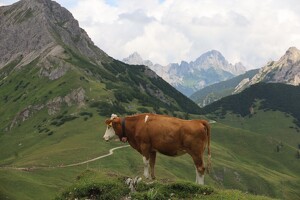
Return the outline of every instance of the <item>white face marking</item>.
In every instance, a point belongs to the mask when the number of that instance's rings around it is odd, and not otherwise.
[[[116,135],[114,130],[112,126],[108,125],[107,126],[105,133],[103,137],[106,141],[108,141],[113,137]]]
[[[146,123],[149,117],[147,114],[145,117],[145,123]]]
[[[149,176],[149,160],[146,159],[146,157],[143,157],[144,167],[144,175],[148,180]]]
[[[113,137],[116,135],[114,130],[112,126],[113,125],[107,125],[107,127],[105,133],[103,137],[104,140],[108,141]],[[119,117],[115,114],[112,114],[110,119],[112,120],[113,119]]]
[[[202,185],[204,185],[204,175],[199,174],[198,170],[196,168],[196,183]]]

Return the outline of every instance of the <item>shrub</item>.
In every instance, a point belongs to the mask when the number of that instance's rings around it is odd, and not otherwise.
[[[143,107],[140,107],[136,109],[142,113],[149,113],[149,110],[147,108]]]
[[[125,196],[129,193],[129,190],[125,184],[122,184],[117,182],[113,182],[107,181],[109,182],[93,182],[83,183],[77,184],[71,187],[61,195],[62,196],[55,199],[88,199],[109,200],[118,200]]]
[[[203,195],[209,195],[213,193],[214,191],[211,187],[205,186],[201,186],[194,183],[186,182],[177,182],[175,183],[166,184],[156,183],[150,184],[140,183],[137,188],[137,192],[132,194],[132,199],[136,199],[141,200],[145,199],[150,200],[155,200],[175,198],[176,199],[193,199],[193,197]]]
[[[49,124],[51,125],[60,126],[67,122],[71,121],[79,117],[76,116],[68,115],[67,116],[63,115],[60,115],[55,118],[53,118],[51,123]]]

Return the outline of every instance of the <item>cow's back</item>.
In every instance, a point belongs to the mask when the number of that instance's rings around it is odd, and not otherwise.
[[[206,143],[207,139],[206,129],[201,120],[184,120],[172,117],[160,115],[149,114],[147,115],[143,115],[139,120],[139,126],[137,130],[138,137],[140,137],[141,141],[149,143],[153,149],[163,154],[171,156],[175,156],[180,155],[188,151],[192,148],[198,148],[199,144]],[[140,120],[144,118],[144,121]]]

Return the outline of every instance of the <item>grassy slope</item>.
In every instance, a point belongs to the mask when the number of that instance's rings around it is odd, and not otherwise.
[[[263,199],[267,200],[267,197],[251,195],[234,190],[221,190],[206,186],[200,186],[190,182],[180,181],[175,182],[168,180],[153,182],[148,182],[141,181],[138,185],[135,193],[129,194],[129,190],[124,183],[127,177],[119,173],[111,172],[106,172],[95,170],[88,170],[77,177],[77,181],[60,195],[57,199],[64,199],[68,198],[75,199],[75,198],[82,199],[90,198],[105,199],[120,199],[125,196],[128,197],[129,195],[134,199],[142,199],[140,200],[149,199],[223,199],[254,199],[258,200]],[[109,182],[107,180],[109,176]]]
[[[254,132],[244,130],[238,127],[234,128],[223,124],[218,123],[213,125],[212,143],[213,161],[213,171],[206,179],[207,184],[217,188],[227,188],[238,189],[256,194],[261,194],[281,198],[298,198],[300,193],[297,189],[300,185],[299,179],[300,175],[297,171],[299,165],[294,157],[294,149],[288,145],[284,145],[284,150],[278,154],[274,149],[278,141]],[[23,134],[21,127],[15,135],[7,135],[1,138],[1,146],[9,156],[1,158],[1,164],[13,166],[55,166],[63,164],[69,164],[106,154],[110,148],[123,144],[116,142],[105,143],[101,138],[104,131],[103,118],[96,115],[86,121],[81,118],[65,123],[50,136],[41,134]],[[114,155],[82,166],[53,169],[39,169],[31,171],[20,171],[8,169],[0,169],[0,192],[3,196],[8,195],[12,198],[19,199],[25,195],[29,199],[41,197],[41,190],[44,199],[51,199],[64,188],[71,184],[82,170],[87,169],[116,171],[129,176],[142,175],[143,168],[141,156],[130,147],[116,151]],[[191,158],[187,155],[174,158],[159,155],[157,160],[156,171],[159,180],[182,180],[194,182],[195,174]],[[19,140],[12,139],[8,137],[15,137]],[[22,143],[21,148],[18,142]],[[287,162],[291,164],[285,166]]]
[[[239,155],[238,159],[244,163],[252,165],[251,167],[255,166],[251,171],[257,171],[258,175],[264,178],[267,184],[275,186],[273,189],[271,187],[269,191],[278,191],[274,194],[281,198],[299,198],[300,194],[298,189],[300,185],[299,159],[296,158],[297,146],[299,142],[300,135],[296,125],[294,124],[295,120],[293,117],[277,111],[267,111],[257,110],[255,114],[250,117],[248,116],[243,118],[238,116],[235,114],[228,114],[222,119],[218,118],[219,122],[228,124],[228,134],[233,135],[228,137],[228,135],[220,138],[220,142],[227,146],[235,155]],[[247,136],[243,136],[244,138],[239,141],[234,132],[234,130],[240,133],[243,132],[248,132]],[[280,146],[280,150],[277,153],[277,146]],[[254,160],[257,163],[253,163]]]

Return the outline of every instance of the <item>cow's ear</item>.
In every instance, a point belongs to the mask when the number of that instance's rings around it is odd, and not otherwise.
[[[118,117],[117,117],[112,120],[113,124],[120,124],[121,122],[120,118]]]
[[[111,125],[113,120],[108,119],[106,120],[105,121],[106,126],[107,125]]]

